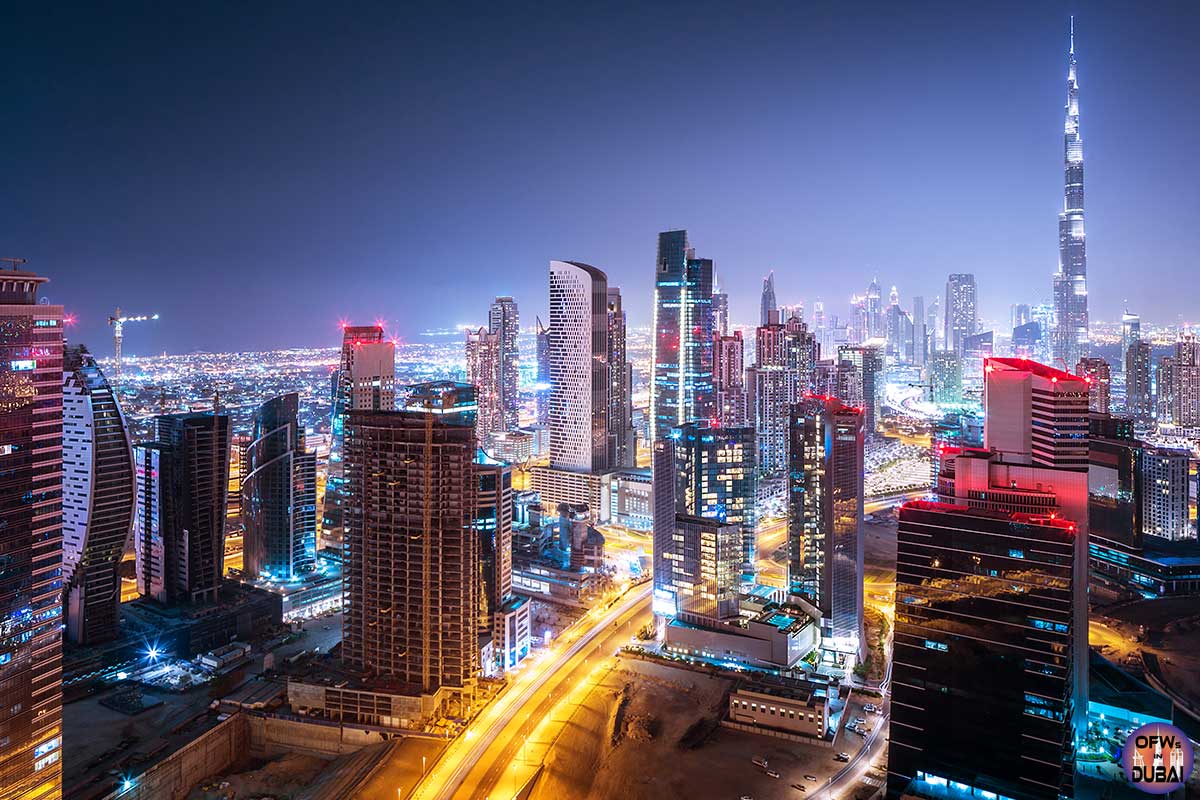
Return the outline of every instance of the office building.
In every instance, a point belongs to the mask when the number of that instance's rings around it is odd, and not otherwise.
[[[518,427],[519,391],[519,361],[518,338],[520,330],[518,305],[511,296],[496,297],[489,310],[489,320],[488,331],[498,338],[496,393],[500,410],[500,430],[505,431]]]
[[[890,304],[885,311],[886,353],[899,363],[910,364],[914,362],[915,341],[914,343],[915,327],[913,319],[897,304]]]
[[[778,311],[774,283],[773,270],[763,280],[760,302],[760,325],[763,326],[770,324],[771,313]]]
[[[1188,334],[1176,343],[1173,373],[1174,377],[1174,408],[1173,421],[1175,425],[1187,428],[1200,428],[1200,342],[1194,334]]]
[[[1154,384],[1155,418],[1159,424],[1173,423],[1175,411],[1175,359],[1172,355],[1159,358],[1155,371]]]
[[[473,526],[478,536],[482,578],[480,630],[490,633],[498,666],[502,671],[514,668],[529,654],[531,643],[530,605],[527,598],[513,594],[512,546],[514,505],[511,467],[479,452],[472,467],[476,482],[476,496]]]
[[[63,408],[62,451],[63,467],[62,521],[63,525],[63,583],[65,587],[67,636],[75,644],[92,645],[115,639],[118,633],[120,593],[120,561],[131,534],[136,500],[136,488],[131,441],[126,420],[110,384],[93,357],[84,347],[68,348],[64,356],[62,396]]]
[[[503,350],[500,333],[491,333],[486,327],[467,331],[465,348],[467,382],[475,387],[478,404],[476,435],[480,446],[488,446],[493,435],[506,431],[502,403],[502,359]]]
[[[1147,341],[1140,339],[1130,342],[1126,355],[1125,374],[1125,385],[1126,393],[1125,410],[1126,414],[1138,420],[1146,421],[1151,418],[1154,408],[1152,398],[1151,374],[1152,354],[1151,344]]]
[[[864,482],[864,454],[863,411],[830,397],[806,397],[792,408],[789,427],[788,514],[788,593],[800,596],[821,611],[822,640],[833,649],[862,657],[864,543],[862,533]]]
[[[1010,462],[1086,471],[1088,462],[1089,400],[1089,384],[1082,378],[1028,359],[992,358],[985,363],[984,399],[986,446],[994,449]]]
[[[607,290],[607,345],[608,383],[606,420],[608,429],[608,445],[607,462],[610,469],[633,468],[636,464],[636,437],[632,420],[632,365],[628,359],[626,335],[626,314],[622,307],[620,288],[610,286]]]
[[[361,326],[344,325],[342,346],[338,367],[331,377],[331,437],[321,525],[322,547],[339,550],[343,539],[344,527],[343,507],[345,483],[343,461],[344,424],[346,415],[352,410],[391,410],[395,408],[395,344],[385,340],[383,328],[379,325]]]
[[[1109,414],[1111,410],[1110,394],[1111,376],[1110,366],[1105,359],[1097,357],[1087,357],[1080,360],[1076,365],[1075,374],[1085,379],[1089,385],[1089,410],[1096,413]]]
[[[0,710],[0,787],[7,798],[60,797],[62,790],[62,581],[60,575],[63,563],[62,503],[63,439],[63,307],[39,303],[38,292],[48,279],[17,268],[0,271],[0,414],[0,549],[6,563],[0,575]]]
[[[747,404],[756,432],[759,468],[767,473],[779,473],[786,469],[787,453],[787,419],[790,406],[812,387],[817,359],[817,347],[814,338],[803,323],[794,318],[782,325],[776,313],[772,313],[768,324],[756,329],[756,356],[754,366],[746,371],[748,393]]]
[[[1128,554],[1140,553],[1143,546],[1143,508],[1145,504],[1143,486],[1143,443],[1135,437],[1133,421],[1127,418],[1092,413],[1090,420],[1088,491],[1089,536],[1092,546],[1119,550]]]
[[[860,406],[864,412],[863,426],[864,436],[871,438],[875,433],[883,388],[883,355],[879,347],[871,345],[838,347],[838,360],[848,362],[854,366],[854,379],[859,382],[848,395],[836,395],[850,405]]]
[[[876,276],[869,285],[865,298],[866,332],[866,339],[886,339],[886,333],[881,288]]]
[[[1010,308],[1010,331],[1014,331],[1019,327],[1029,323],[1032,319],[1031,312],[1031,308],[1029,304],[1013,304]]]
[[[1087,593],[1077,591],[1075,523],[1051,516],[967,508],[963,505],[916,501],[901,507],[898,537],[891,730],[886,797],[895,799],[907,794],[933,798],[981,796],[1031,800],[1073,797],[1075,723],[1086,717],[1086,707],[1078,703],[1075,662],[1087,659],[1086,637],[1078,649],[1076,602]]]
[[[978,328],[976,286],[974,274],[957,273],[949,275],[946,288],[944,335],[944,349],[952,352],[961,357],[965,355],[965,339],[975,334]]]
[[[712,260],[696,258],[684,230],[659,233],[656,270],[652,391],[653,438],[663,438],[672,427],[699,419],[711,419],[716,411],[713,386],[713,329],[711,301],[712,297],[713,265]]]
[[[931,350],[929,339],[929,330],[927,326],[924,297],[917,296],[913,298],[913,308],[911,318],[913,329],[913,365],[922,367],[926,364]]]
[[[1189,519],[1188,477],[1190,460],[1190,451],[1150,448],[1143,451],[1142,460],[1143,506],[1142,511],[1143,533],[1148,536],[1155,536],[1172,542],[1196,537]]]
[[[609,380],[607,358],[608,335],[607,276],[595,267],[575,262],[551,261],[550,266],[550,326],[549,358],[551,391],[549,415],[550,437],[550,465],[554,469],[590,473],[608,470],[609,431],[607,416]]]
[[[1055,315],[1057,322],[1054,339],[1054,357],[1057,362],[1073,364],[1089,353],[1089,330],[1086,249],[1084,209],[1084,164],[1079,112],[1077,67],[1072,34],[1069,58],[1064,138],[1064,204],[1059,216],[1059,269],[1053,280]]]
[[[744,345],[741,331],[736,331],[731,335],[715,335],[713,348],[714,360],[714,383],[716,399],[716,419],[719,426],[726,427],[737,427],[747,424],[747,395],[745,386]]]
[[[539,316],[536,321],[537,382],[535,388],[535,395],[537,422],[538,426],[548,426],[549,422],[550,397],[551,393],[550,362],[550,333],[548,327],[543,326]]]
[[[755,435],[752,427],[711,427],[705,422],[687,424],[672,430],[669,438],[674,444],[675,512],[684,515],[715,519],[723,523],[736,526],[741,531],[742,541],[739,571],[746,583],[754,580],[757,558],[755,509],[757,488],[757,471],[755,463]]]
[[[729,295],[721,290],[714,273],[714,285],[712,299],[712,308],[713,330],[714,337],[729,335]]]
[[[252,579],[291,581],[314,569],[316,565],[316,452],[307,449],[304,428],[299,421],[299,395],[294,392],[270,399],[257,408],[252,421],[251,441],[245,448],[242,464],[242,513],[245,575]]]
[[[1013,355],[1017,357],[1038,358],[1043,348],[1043,323],[1035,320],[1019,326],[1013,329],[1012,338]]]
[[[454,697],[468,706],[481,664],[478,638],[482,603],[480,537],[475,529],[478,481],[473,465],[477,451],[474,439],[474,391],[469,385],[445,382],[415,386],[405,411],[352,411],[347,421],[346,460],[349,491],[344,577],[343,661],[364,676],[407,693],[433,697],[429,705],[441,706]]]
[[[1132,343],[1141,339],[1140,316],[1129,312],[1125,310],[1122,315],[1121,359],[1120,360],[1119,369],[1124,369],[1129,347]]]
[[[963,400],[961,357],[950,351],[938,351],[931,354],[927,372],[928,379],[932,387],[932,401],[939,404],[961,404]]]
[[[212,412],[191,412],[156,417],[155,440],[134,445],[138,503],[133,524],[138,593],[164,604],[217,602],[224,568],[224,540],[231,437],[229,415]]]

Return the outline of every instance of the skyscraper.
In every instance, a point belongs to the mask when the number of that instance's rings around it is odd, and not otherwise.
[[[480,446],[489,449],[492,435],[505,431],[505,416],[503,407],[502,366],[503,347],[500,333],[492,332],[485,328],[467,331],[465,345],[467,382],[475,387],[478,400],[476,435]]]
[[[536,404],[537,424],[543,426],[549,425],[549,416],[551,389],[550,374],[550,329],[542,325],[540,318],[536,318],[537,383],[535,388],[536,396]]]
[[[1173,423],[1175,411],[1175,356],[1161,356],[1158,361],[1155,371],[1155,414],[1156,420],[1159,424]]]
[[[550,266],[550,311],[549,358],[551,391],[549,415],[550,435],[550,464],[554,469],[590,473],[608,470],[609,429],[607,420],[609,381],[607,358],[608,338],[608,300],[607,277],[600,269],[577,262],[551,261]]]
[[[805,397],[791,409],[788,484],[788,584],[790,593],[803,596],[822,612],[822,636],[835,649],[861,656],[864,547],[862,532],[864,484],[863,411],[830,397]]]
[[[1073,692],[1075,662],[1088,659],[1085,637],[1082,651],[1077,646],[1075,604],[1087,593],[1077,591],[1075,523],[1051,516],[975,509],[962,505],[915,501],[901,507],[898,539],[891,740],[889,752],[887,798],[898,798],[906,793],[941,798],[948,783],[965,796],[983,793],[1017,800],[1074,797],[1074,722],[1086,717],[1086,707],[1079,707]]]
[[[932,401],[939,404],[961,404],[963,400],[961,358],[951,351],[938,351],[931,354],[930,360],[927,368],[927,375],[932,387]]]
[[[865,296],[866,328],[866,339],[886,338],[886,333],[884,314],[884,309],[881,292],[881,287],[876,276],[869,285]]]
[[[4,561],[0,574],[0,771],[0,792],[11,798],[56,798],[61,795],[62,709],[62,540],[63,307],[38,303],[38,290],[49,280],[31,272],[13,269],[0,271],[0,476],[0,553]]]
[[[672,430],[669,439],[674,444],[675,513],[715,519],[723,523],[736,526],[741,532],[740,572],[746,582],[753,582],[757,556],[755,511],[757,484],[754,429],[750,427],[711,427],[703,423],[689,423]]]
[[[764,326],[770,323],[770,313],[778,310],[774,285],[773,270],[763,279],[760,301],[760,325]]]
[[[946,287],[944,349],[953,352],[961,358],[965,355],[965,339],[978,332],[976,285],[974,274],[957,273],[949,275]]]
[[[926,323],[924,296],[914,296],[913,301],[913,308],[911,318],[911,322],[913,326],[913,365],[923,367],[928,359],[931,348],[928,339],[928,329]]]
[[[1139,420],[1149,420],[1153,412],[1151,373],[1152,348],[1149,342],[1140,339],[1130,342],[1126,355],[1125,374],[1126,398],[1125,413]]]
[[[384,339],[384,329],[380,325],[362,326],[344,326],[342,347],[338,366],[331,378],[331,441],[321,526],[323,546],[334,549],[340,548],[344,530],[343,510],[345,481],[342,456],[345,418],[350,410],[392,410],[395,406],[395,344]]]
[[[230,451],[230,416],[212,412],[193,412],[156,417],[155,440],[135,445],[134,452],[138,486],[138,501],[134,525],[134,540],[139,593],[164,604],[216,602],[223,574],[224,539]]]
[[[1175,425],[1190,428],[1200,427],[1200,342],[1194,334],[1188,334],[1176,343],[1173,370],[1174,385],[1173,398],[1173,421]]]
[[[712,308],[713,330],[714,336],[725,336],[729,334],[729,310],[728,305],[729,299],[728,294],[720,290],[714,272],[714,277],[712,301]]]
[[[747,424],[747,403],[745,383],[744,352],[744,344],[741,331],[736,331],[731,335],[714,335],[714,384],[716,396],[716,418],[719,425],[725,427],[737,427]]]
[[[767,473],[778,473],[786,469],[787,453],[787,421],[788,409],[804,392],[799,371],[789,358],[791,352],[788,329],[778,320],[778,312],[771,312],[769,323],[756,329],[755,364],[745,372],[748,388],[748,410],[756,430],[757,462],[760,469]]]
[[[1088,467],[1089,404],[1089,386],[1083,378],[1027,359],[991,358],[985,363],[984,403],[985,411],[985,442],[1008,462],[1086,471]]]
[[[531,644],[531,608],[528,599],[514,594],[512,579],[512,541],[513,507],[512,467],[489,458],[481,452],[477,456],[472,468],[476,482],[476,501],[473,526],[479,539],[481,572],[483,580],[480,628],[491,633],[494,651],[501,670],[515,668],[529,653]]]
[[[698,259],[689,245],[686,230],[659,233],[656,269],[652,395],[652,437],[663,437],[672,427],[699,419],[711,419],[714,413],[712,292],[713,262],[709,259]]]
[[[438,383],[416,387],[408,408],[423,410],[351,412],[347,421],[346,458],[349,491],[345,551],[343,660],[367,676],[447,701],[442,689],[469,702],[480,666],[478,640],[481,598],[480,541],[475,526],[477,480],[472,465],[477,453],[473,428],[474,390],[467,384]]]
[[[246,472],[241,477],[244,554],[244,571],[249,577],[290,580],[314,569],[316,564],[316,452],[306,449],[305,432],[299,421],[299,394],[292,392],[266,401],[256,410],[252,422],[251,440],[245,448],[242,465]]]
[[[861,405],[864,413],[863,426],[864,437],[871,438],[875,433],[882,390],[883,355],[878,347],[867,345],[843,346],[838,348],[838,360],[852,364],[854,368],[853,379],[858,382],[849,393],[836,395],[848,404]]]
[[[1140,316],[1125,310],[1122,315],[1122,327],[1121,356],[1119,368],[1124,371],[1128,348],[1131,344],[1141,338],[1140,329]]]
[[[497,394],[501,416],[500,430],[504,432],[518,427],[519,387],[519,359],[518,338],[520,330],[518,305],[511,296],[496,297],[489,310],[489,332],[499,337]]]
[[[63,363],[63,581],[66,587],[67,635],[72,642],[90,646],[116,638],[118,633],[120,593],[120,562],[131,533],[136,502],[136,488],[132,448],[126,420],[109,382],[85,347],[68,348]]]
[[[1063,363],[1073,364],[1088,354],[1089,332],[1086,274],[1086,250],[1084,224],[1084,175],[1082,138],[1080,134],[1077,65],[1075,56],[1072,18],[1065,113],[1064,148],[1064,205],[1059,217],[1059,269],[1053,284],[1057,326],[1054,339],[1054,357]]]
[[[610,286],[607,290],[607,346],[608,384],[606,421],[608,429],[608,449],[607,460],[609,468],[633,468],[636,463],[636,439],[632,419],[632,364],[628,361],[626,323],[626,317],[619,288]]]
[[[1142,453],[1143,485],[1143,499],[1142,518],[1144,534],[1174,541],[1195,537],[1189,520],[1188,475],[1190,460],[1190,452],[1186,450],[1172,450],[1160,448],[1147,448]]]
[[[1089,409],[1094,412],[1109,414],[1111,409],[1110,396],[1111,372],[1108,362],[1102,358],[1096,357],[1084,357],[1076,365],[1075,375],[1085,378],[1089,385]]]

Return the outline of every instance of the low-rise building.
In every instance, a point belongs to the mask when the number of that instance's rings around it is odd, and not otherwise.
[[[755,727],[824,739],[828,730],[829,709],[828,686],[807,681],[794,681],[784,685],[749,683],[737,686],[729,695],[729,719],[734,722]]]
[[[747,666],[789,669],[818,647],[821,641],[818,621],[799,606],[771,604],[755,617],[719,620],[683,612],[667,622],[663,649],[670,653],[722,662],[733,662]]]

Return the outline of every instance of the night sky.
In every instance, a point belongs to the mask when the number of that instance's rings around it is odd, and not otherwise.
[[[1125,300],[1151,322],[1198,318],[1200,96],[1199,4],[1191,3],[882,3],[543,4],[249,3],[5,4],[3,69],[5,184],[0,195],[0,255],[22,256],[53,281],[48,294],[80,319],[71,337],[109,353],[108,312],[161,312],[162,321],[127,331],[128,353],[336,344],[338,319],[386,321],[408,339],[430,326],[483,321],[493,294],[515,294],[527,323],[547,306],[547,261],[566,258],[595,264],[623,289],[633,325],[649,322],[656,232],[686,226],[699,255],[713,258],[739,321],[756,321],[761,276],[775,268],[780,303],[825,299],[827,312],[846,315],[846,298],[876,275],[902,296],[942,294],[948,271],[976,273],[984,315],[1006,320],[1008,303],[1048,301],[1057,258],[1068,15],[1077,14],[1092,318],[1115,318]]]

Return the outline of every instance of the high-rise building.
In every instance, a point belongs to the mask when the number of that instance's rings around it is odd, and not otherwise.
[[[723,523],[737,526],[742,536],[740,572],[746,582],[753,582],[757,557],[756,530],[757,471],[755,461],[755,435],[752,427],[711,427],[706,423],[689,423],[672,430],[669,439],[674,443],[675,513],[715,519]]]
[[[163,604],[216,602],[223,573],[224,539],[231,436],[229,415],[211,412],[191,412],[156,417],[155,440],[134,445],[138,491],[134,530],[138,592]]]
[[[965,339],[977,333],[978,328],[976,286],[974,274],[957,273],[949,275],[946,287],[945,320],[944,329],[944,349],[952,352],[961,357],[965,355]]]
[[[1105,359],[1097,357],[1084,357],[1076,365],[1075,375],[1085,378],[1089,385],[1089,409],[1094,412],[1107,414],[1111,411],[1110,393],[1111,375],[1110,366]]]
[[[305,430],[299,419],[299,395],[293,392],[270,399],[261,405],[253,416],[251,438],[245,449],[242,464],[242,513],[245,574],[254,579],[263,578],[288,581],[314,569],[316,564],[316,452],[306,448]]]
[[[1122,315],[1122,327],[1121,356],[1119,369],[1124,370],[1129,346],[1134,342],[1141,339],[1140,324],[1140,316],[1129,312],[1125,310]]]
[[[770,323],[756,329],[756,356],[754,366],[746,371],[748,395],[747,406],[756,431],[759,468],[768,473],[779,473],[786,469],[787,455],[787,421],[790,408],[813,384],[818,351],[814,338],[803,323],[794,318],[785,325],[780,323],[777,312],[771,314]]]
[[[727,293],[721,291],[714,273],[714,284],[712,299],[712,315],[714,336],[727,336],[729,332],[729,298]]]
[[[770,314],[778,310],[775,291],[773,272],[772,270],[763,280],[760,302],[760,325],[764,326],[769,324],[771,319]]]
[[[893,357],[898,363],[913,363],[915,344],[915,327],[912,318],[897,303],[888,306],[885,312],[885,322],[887,349],[887,354]]]
[[[63,483],[62,506],[63,528],[63,582],[66,588],[67,637],[77,644],[92,645],[115,639],[118,633],[120,593],[120,561],[131,534],[136,503],[136,488],[131,441],[126,420],[109,382],[85,347],[68,348],[63,362]]]
[[[961,358],[952,351],[936,351],[931,354],[927,372],[932,388],[932,401],[939,404],[962,404],[963,397]]]
[[[498,363],[497,392],[501,418],[500,432],[518,428],[519,388],[519,361],[518,338],[520,330],[518,305],[511,296],[496,297],[489,310],[489,332],[498,337]]]
[[[714,383],[716,398],[716,420],[721,427],[737,427],[747,424],[747,400],[745,384],[744,351],[744,343],[741,331],[736,331],[731,335],[715,335],[713,348],[714,360]]]
[[[551,389],[550,366],[550,333],[549,328],[542,325],[540,318],[536,318],[537,331],[536,336],[537,367],[536,402],[537,424],[546,427],[549,423],[549,416]]]
[[[1054,339],[1054,357],[1057,362],[1073,364],[1088,354],[1089,332],[1086,273],[1086,249],[1084,223],[1084,164],[1079,111],[1077,70],[1072,26],[1068,68],[1064,139],[1064,206],[1059,215],[1059,269],[1053,281],[1054,301],[1057,323]]]
[[[939,332],[944,333],[941,321],[941,299],[936,295],[927,310],[925,320],[927,333],[929,340],[929,351],[945,350],[944,335],[939,337]]]
[[[1032,319],[1031,312],[1031,308],[1029,304],[1013,304],[1010,308],[1010,331],[1029,323]]]
[[[1171,356],[1162,356],[1158,361],[1155,371],[1155,417],[1160,424],[1167,423],[1173,423],[1175,411],[1175,358]]]
[[[620,288],[610,286],[607,290],[607,333],[608,397],[607,406],[608,448],[607,461],[610,469],[631,468],[636,465],[636,437],[632,419],[632,364],[628,361],[626,326],[626,314],[623,309]]]
[[[1051,516],[969,508],[965,505],[915,501],[901,507],[898,537],[891,732],[886,797],[896,799],[907,793],[925,797],[945,797],[948,785],[957,796],[996,796],[1018,800],[1073,797],[1075,723],[1087,717],[1075,693],[1075,663],[1088,658],[1086,643],[1078,649],[1076,604],[1087,593],[1077,591],[1075,523]]]
[[[1006,461],[1084,471],[1088,468],[1089,404],[1089,386],[1083,378],[1027,359],[991,358],[985,363],[984,401],[985,413],[985,440],[988,447],[996,450]]]
[[[863,411],[830,397],[806,397],[791,409],[788,484],[788,584],[790,593],[800,595],[822,612],[822,638],[836,650],[862,655],[864,541],[862,534],[864,483],[864,462]]]
[[[1135,438],[1132,419],[1092,413],[1090,420],[1089,468],[1088,475],[1088,535],[1092,547],[1118,551],[1125,554],[1140,554],[1143,547],[1143,443]]]
[[[38,292],[48,279],[22,269],[0,270],[0,476],[0,552],[4,565],[0,573],[0,772],[0,793],[9,798],[56,798],[61,796],[62,709],[62,543],[63,307],[38,303]]]
[[[1176,343],[1173,372],[1174,378],[1174,406],[1173,421],[1175,425],[1190,428],[1200,427],[1200,342],[1194,334],[1188,334]]]
[[[848,395],[836,395],[845,402],[862,407],[864,412],[863,428],[864,434],[867,438],[873,437],[876,429],[881,396],[883,388],[882,374],[883,368],[883,355],[880,348],[870,345],[844,346],[838,348],[838,359],[853,364],[855,377],[858,382],[852,397]]]
[[[924,366],[928,359],[931,348],[929,341],[925,310],[924,296],[914,296],[913,301],[913,308],[911,318],[911,322],[913,326],[913,364],[917,366]]]
[[[866,339],[881,339],[886,338],[886,332],[884,316],[884,309],[881,292],[881,287],[876,276],[868,287],[865,299],[866,325]]]
[[[442,689],[468,702],[481,666],[478,640],[482,602],[480,538],[475,528],[478,480],[473,467],[477,450],[473,428],[474,390],[467,384],[442,383],[416,386],[405,411],[352,411],[346,425],[346,463],[349,489],[344,579],[343,660],[366,676],[410,689],[414,694],[434,695],[437,706],[449,699]]]
[[[1186,450],[1172,450],[1157,448],[1147,448],[1142,455],[1143,506],[1142,511],[1143,531],[1145,535],[1155,536],[1172,541],[1192,538],[1196,535],[1189,521],[1188,476],[1190,460],[1190,452]]]
[[[512,536],[514,500],[512,485],[512,468],[479,452],[472,467],[476,482],[476,501],[473,525],[479,539],[482,583],[479,629],[490,632],[499,667],[503,670],[514,668],[529,654],[531,643],[531,609],[528,599],[514,594],[512,579]]]
[[[502,404],[502,362],[503,348],[500,334],[491,332],[485,328],[467,331],[465,345],[467,382],[475,387],[478,400],[476,435],[480,446],[489,449],[492,435],[506,431]]]
[[[331,377],[331,436],[321,529],[323,547],[340,549],[344,531],[343,511],[345,482],[343,464],[344,421],[350,410],[393,410],[395,406],[395,344],[385,340],[383,328],[379,325],[361,326],[344,326],[342,347],[338,366]]]
[[[712,291],[713,265],[711,259],[698,259],[689,245],[686,230],[659,233],[656,269],[652,395],[653,437],[664,437],[671,428],[698,419],[710,419],[714,416]]]
[[[600,269],[577,262],[551,261],[550,266],[550,304],[549,357],[551,392],[549,415],[551,468],[569,471],[591,473],[608,470],[608,399],[609,381],[607,358],[608,336],[607,277]]]
[[[1125,376],[1125,413],[1139,420],[1149,420],[1153,414],[1152,387],[1151,381],[1152,347],[1148,341],[1138,339],[1130,343],[1126,353]]]

